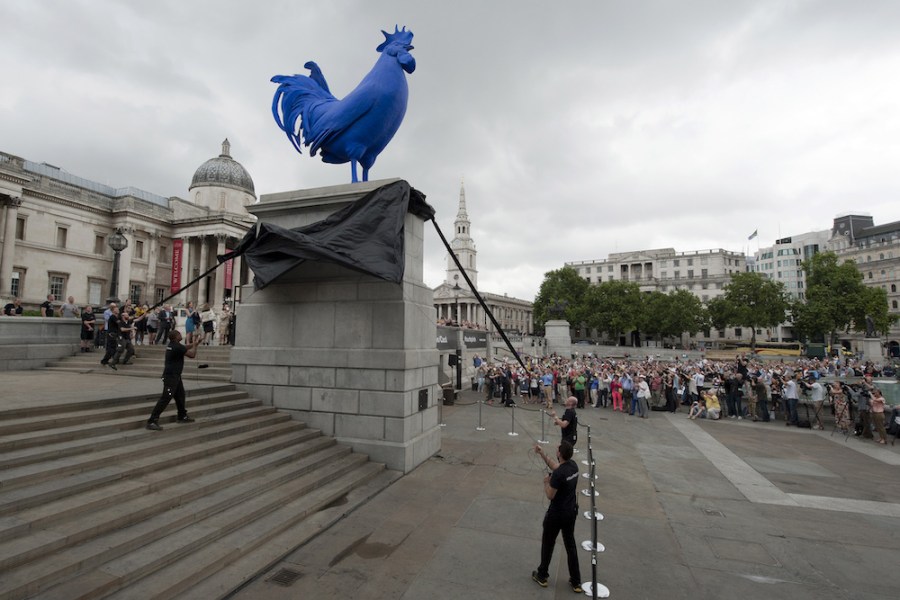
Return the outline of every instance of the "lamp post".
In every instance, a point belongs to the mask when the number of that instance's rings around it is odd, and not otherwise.
[[[107,305],[111,302],[119,302],[118,295],[118,284],[120,261],[120,253],[128,247],[128,241],[122,232],[122,228],[117,228],[109,238],[107,242],[109,246],[114,252],[113,268],[110,286],[109,296],[107,299]]]
[[[456,325],[458,329],[457,336],[456,361],[456,390],[462,390],[462,352],[459,345],[462,341],[461,329],[461,325],[459,317],[459,296],[461,288],[457,282],[453,287],[454,292],[456,309]]]

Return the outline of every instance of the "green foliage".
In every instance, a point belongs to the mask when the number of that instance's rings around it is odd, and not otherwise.
[[[707,319],[706,312],[700,300],[693,294],[686,290],[676,290],[666,294],[657,291],[642,295],[641,312],[639,319],[639,328],[646,333],[653,334],[660,339],[668,337],[679,337],[684,333],[694,334],[705,326]]]
[[[790,305],[781,282],[771,281],[761,274],[753,272],[733,273],[730,284],[726,285],[722,296],[717,299],[710,310],[712,322],[718,325],[724,321],[727,325],[749,327],[752,331],[751,347],[755,347],[756,337],[756,329],[760,327],[774,327],[784,321]]]
[[[806,275],[806,303],[797,303],[793,308],[794,325],[803,336],[814,338],[821,336],[833,343],[837,333],[852,331],[864,332],[866,328],[865,316],[870,315],[877,331],[886,332],[897,317],[889,314],[886,292],[880,288],[868,288],[863,282],[863,277],[852,260],[841,263],[834,252],[823,252],[815,255],[802,265]]]
[[[614,339],[618,339],[619,335],[638,326],[641,318],[643,298],[637,283],[621,281],[608,281],[590,287],[585,297],[584,306],[584,322],[590,327],[604,331],[613,335]]]
[[[553,318],[550,314],[551,308],[558,302],[568,303],[563,318],[573,324],[581,323],[584,306],[584,298],[590,285],[587,281],[580,276],[574,268],[566,266],[560,269],[546,273],[533,305],[533,316],[535,327],[542,330],[545,323]]]

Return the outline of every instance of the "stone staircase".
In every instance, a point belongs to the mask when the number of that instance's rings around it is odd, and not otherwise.
[[[196,423],[174,424],[174,406],[162,415],[163,432],[149,432],[142,427],[157,395],[148,395],[0,409],[0,599],[177,598],[212,599],[226,595],[386,487],[399,476],[351,449],[235,389],[234,385],[210,383],[188,392],[188,407]],[[142,360],[155,361],[162,350],[138,348]],[[52,369],[70,369],[74,360]],[[83,355],[95,362],[100,358],[94,353]]]
[[[128,365],[119,364],[116,371],[99,364],[104,354],[100,349],[87,353],[80,353],[47,363],[47,370],[82,373],[99,372],[112,374],[160,378],[163,368],[166,345],[135,345],[135,355]],[[204,381],[231,381],[230,346],[199,346],[197,353],[197,358],[185,360],[184,379]]]

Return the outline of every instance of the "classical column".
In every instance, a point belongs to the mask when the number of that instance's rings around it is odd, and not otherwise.
[[[18,209],[21,205],[22,201],[20,197],[15,197],[7,196],[6,205],[6,214],[5,231],[2,249],[2,255],[0,255],[0,298],[12,300],[11,293],[11,286],[12,274],[15,246],[15,235]]]
[[[186,305],[189,300],[188,292],[184,291],[184,287],[191,280],[191,270],[190,265],[192,256],[191,249],[192,237],[182,237],[182,253],[181,276],[181,289],[178,300],[182,305]]]
[[[200,259],[199,263],[198,276],[202,274],[208,269],[209,247],[209,243],[208,236],[204,235],[200,237]],[[197,298],[197,308],[209,302],[208,288],[209,278],[207,277],[200,280],[197,285],[198,286],[196,298]]]
[[[158,260],[159,244],[161,236],[158,232],[150,232],[148,236],[148,261],[146,287],[144,298],[147,303],[152,306],[156,301],[155,290],[156,292],[156,273]]]
[[[226,281],[225,283],[226,265],[222,265],[215,271],[213,280],[215,285],[214,296],[214,303],[213,305],[216,310],[220,310],[224,301]],[[225,254],[226,248],[226,241],[228,236],[224,234],[216,234],[217,247],[216,252],[216,261],[218,261],[217,257]]]

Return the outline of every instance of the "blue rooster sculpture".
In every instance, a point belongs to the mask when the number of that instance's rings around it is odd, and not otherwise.
[[[317,64],[311,61],[303,66],[310,70],[310,75],[277,75],[270,80],[279,85],[273,99],[272,110],[276,123],[284,131],[296,150],[302,153],[299,133],[303,135],[303,144],[310,148],[310,157],[321,151],[322,162],[334,164],[351,163],[352,182],[357,183],[357,163],[362,166],[362,181],[368,181],[368,173],[377,157],[395,135],[405,115],[408,98],[408,87],[405,73],[414,73],[416,60],[410,53],[413,34],[404,27],[399,31],[395,25],[395,33],[382,32],[386,40],[376,48],[381,55],[371,70],[352,92],[340,100],[331,94],[325,78]],[[298,117],[300,121],[299,131],[297,127]]]

